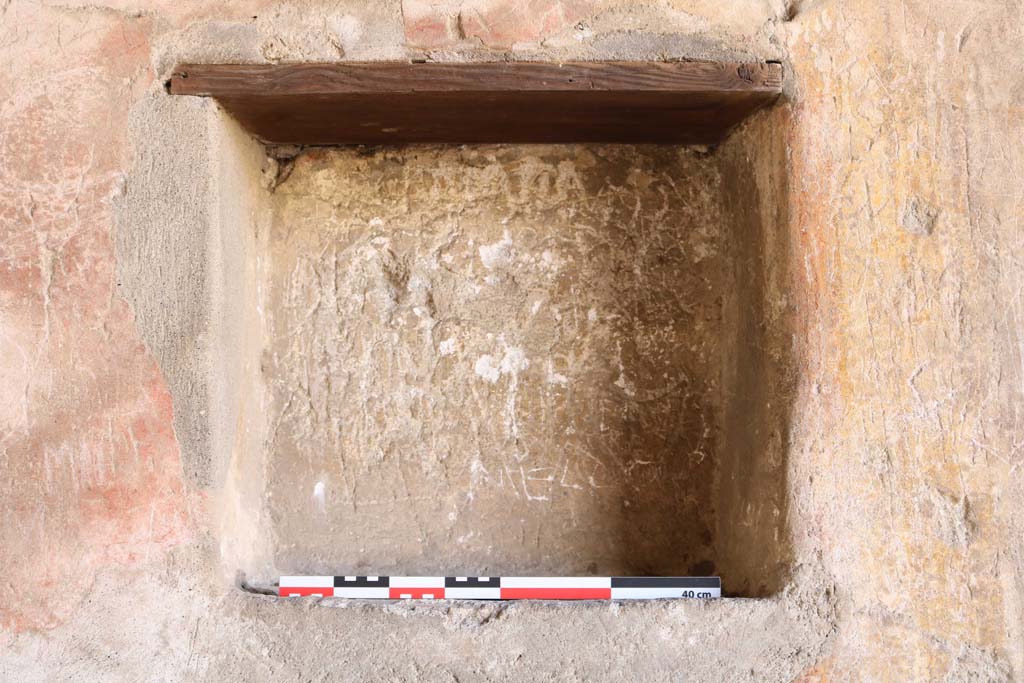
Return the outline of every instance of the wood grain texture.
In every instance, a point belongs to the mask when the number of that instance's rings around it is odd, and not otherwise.
[[[171,94],[215,97],[246,129],[263,142],[299,144],[484,143],[620,142],[629,143],[718,143],[737,122],[776,99],[782,91],[782,65],[699,62],[649,63],[602,62],[588,63],[515,63],[429,64],[361,63],[272,65],[180,65],[169,82]]]

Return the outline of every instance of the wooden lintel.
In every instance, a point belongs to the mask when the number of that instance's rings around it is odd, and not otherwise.
[[[185,64],[175,69],[170,82],[171,94],[213,97],[253,135],[266,143],[295,144],[514,143],[590,142],[716,144],[729,130],[756,110],[775,101],[782,89],[782,66],[776,63],[672,62],[577,62],[564,64],[524,62],[467,63],[407,63],[373,62],[287,65]]]

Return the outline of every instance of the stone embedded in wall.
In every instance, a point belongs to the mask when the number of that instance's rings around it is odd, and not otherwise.
[[[902,217],[902,225],[907,232],[915,235],[926,236],[931,234],[939,215],[939,209],[917,196],[908,199],[904,206]]]
[[[440,47],[457,40],[468,40],[478,41],[488,47],[506,47],[522,42],[535,41],[569,26],[592,13],[603,4],[602,0],[530,0],[526,2],[512,2],[504,0],[403,0],[403,12],[406,38],[410,44],[419,47]]]

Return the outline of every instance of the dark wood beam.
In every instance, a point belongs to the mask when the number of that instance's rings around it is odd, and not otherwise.
[[[518,62],[440,64],[375,62],[283,65],[185,64],[175,69],[170,82],[171,94],[212,96],[254,136],[267,143],[304,144],[501,143],[607,142],[713,144],[721,141],[731,128],[758,109],[775,101],[782,91],[782,67],[775,63],[666,62],[580,62],[563,64]]]

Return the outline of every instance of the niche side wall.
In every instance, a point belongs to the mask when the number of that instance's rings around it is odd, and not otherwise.
[[[715,153],[723,177],[722,198],[732,234],[723,302],[721,447],[716,495],[719,505],[715,554],[727,593],[760,598],[781,592],[789,580],[794,549],[791,535],[789,465],[791,415],[800,379],[794,351],[793,313],[797,305],[789,286],[793,255],[789,242],[788,159],[786,141],[791,120],[784,106],[757,113],[742,125]]]

